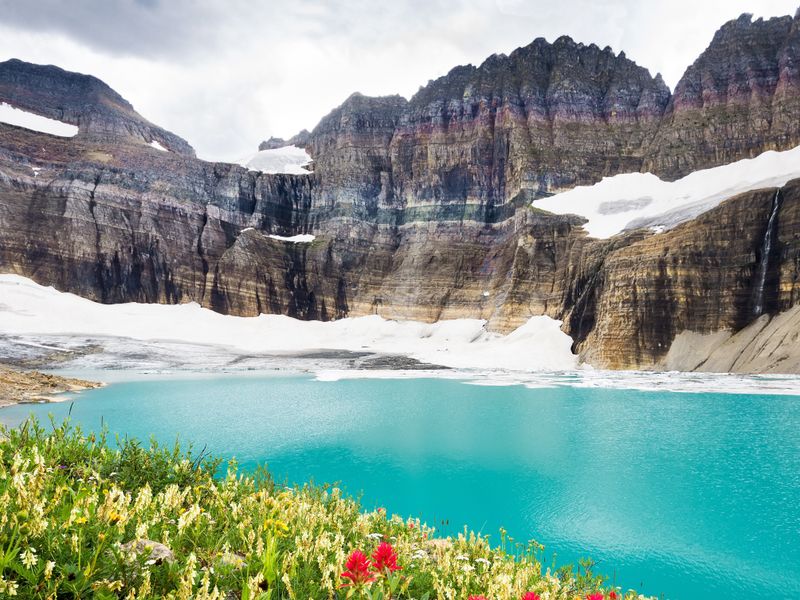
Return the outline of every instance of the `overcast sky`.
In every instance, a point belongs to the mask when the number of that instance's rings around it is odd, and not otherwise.
[[[204,159],[231,160],[253,153],[261,140],[273,135],[287,138],[303,128],[310,128],[354,91],[372,95],[399,93],[409,98],[420,86],[460,64],[479,64],[492,53],[508,53],[540,36],[552,41],[564,33],[581,42],[609,46],[664,77],[671,89],[722,23],[744,12],[765,17],[795,13],[800,0],[499,0],[95,0],[0,0],[0,60],[14,57],[98,76],[129,100],[144,117],[186,138]]]

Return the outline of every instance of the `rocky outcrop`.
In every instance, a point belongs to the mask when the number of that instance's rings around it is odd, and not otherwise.
[[[407,102],[399,97],[368,98],[355,93],[310,132],[302,132],[291,141],[310,150],[320,177],[320,193],[329,201],[345,190],[346,203],[359,202],[372,211],[413,208],[424,219],[444,205],[454,215],[492,223],[509,217],[515,199],[532,199],[623,172],[650,171],[666,179],[676,179],[693,171],[755,156],[763,151],[788,149],[800,144],[800,71],[795,64],[800,56],[800,18],[787,17],[753,21],[749,14],[724,25],[698,60],[688,69],[672,95],[664,83],[621,53],[575,42],[565,35],[551,44],[540,38],[507,56],[495,54],[478,67],[462,66],[422,88]],[[281,142],[273,139],[262,147]]]
[[[18,403],[36,403],[56,401],[60,399],[57,395],[69,392],[75,392],[99,387],[103,384],[33,371],[22,370],[16,369],[0,364],[0,407]]]
[[[579,217],[554,215],[531,208],[529,199],[615,173],[652,168],[667,177],[796,143],[792,110],[800,95],[792,70],[799,50],[792,42],[797,18],[752,22],[748,17],[725,26],[671,96],[662,81],[620,54],[561,38],[551,45],[541,39],[507,56],[494,56],[478,67],[460,67],[425,87],[409,101],[400,97],[370,98],[355,94],[313,129],[288,140],[312,154],[315,171],[309,175],[266,175],[228,164],[207,163],[137,115],[123,99],[94,78],[12,61],[0,65],[0,100],[79,125],[80,134],[67,140],[0,124],[0,268],[103,302],[196,302],[224,313],[249,316],[265,312],[322,320],[377,313],[385,317],[430,321],[462,317],[485,318],[492,329],[505,332],[542,313],[562,320],[582,357],[594,365],[618,368],[663,366],[675,339],[726,332],[732,338],[762,317],[792,310],[797,302],[800,258],[798,183],[742,195],[664,234],[639,229],[604,241],[588,238]],[[312,243],[292,243],[271,237],[313,233]],[[705,129],[692,129],[691,113],[704,117]],[[286,143],[275,138],[261,145],[266,150]],[[154,138],[172,152],[146,147]],[[775,85],[771,85],[773,56],[779,66]],[[758,124],[769,106],[769,127]]]
[[[454,217],[493,223],[509,217],[514,198],[529,199],[620,172],[640,169],[645,141],[652,139],[669,99],[669,91],[661,79],[611,49],[576,43],[564,36],[551,45],[541,38],[507,56],[492,56],[480,66],[457,67],[447,75],[426,85],[408,102],[400,97],[368,98],[356,93],[330,114],[308,136],[304,144],[314,158],[323,198],[332,198],[346,190],[345,198],[365,204],[365,210],[411,209],[423,221],[443,208]]]

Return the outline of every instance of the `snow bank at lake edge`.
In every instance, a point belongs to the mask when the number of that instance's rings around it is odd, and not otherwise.
[[[532,317],[527,323],[505,336],[487,331],[483,319],[463,319],[426,323],[411,321],[390,321],[374,315],[344,319],[332,322],[302,321],[279,315],[263,315],[256,317],[240,317],[221,315],[194,303],[178,305],[139,304],[133,303],[109,305],[101,304],[44,286],[18,275],[0,275],[0,335],[92,335],[147,340],[179,341],[202,345],[222,346],[241,353],[299,352],[324,349],[406,355],[422,362],[453,368],[468,369],[523,371],[561,371],[575,369],[579,361],[571,351],[572,339],[560,330],[560,322],[545,316]]]

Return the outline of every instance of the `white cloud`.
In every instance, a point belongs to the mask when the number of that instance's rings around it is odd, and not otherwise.
[[[203,158],[229,160],[252,153],[259,141],[273,135],[287,137],[304,128],[310,128],[354,91],[372,95],[399,93],[408,97],[422,85],[459,64],[477,64],[494,52],[508,53],[538,37],[555,38],[565,33],[580,41],[613,46],[674,85],[686,67],[705,48],[719,25],[745,11],[765,16],[793,14],[798,0],[675,0],[671,3],[635,0],[584,1],[577,0],[409,0],[386,3],[369,0],[270,0],[266,2],[169,0],[76,0],[67,3],[56,0],[0,1],[0,61],[12,57],[97,75],[119,92],[146,118],[188,139]]]

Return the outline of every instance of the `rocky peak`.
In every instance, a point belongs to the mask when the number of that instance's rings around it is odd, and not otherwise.
[[[371,182],[358,188],[378,198],[400,198],[405,205],[428,200],[480,204],[502,204],[520,196],[544,195],[622,172],[649,171],[671,180],[689,172],[753,156],[770,149],[788,149],[800,142],[800,18],[782,17],[755,20],[746,13],[721,27],[704,53],[689,67],[672,95],[660,74],[654,75],[622,53],[562,36],[551,43],[541,37],[507,55],[493,54],[479,65],[460,65],[421,88],[408,102],[399,97],[369,98],[356,93],[322,120],[307,139],[321,175],[341,181],[332,171],[365,169],[359,179]]]
[[[303,129],[303,130],[288,140],[272,136],[267,141],[262,141],[258,148],[260,151],[280,148],[291,145],[300,147],[304,147],[307,145],[310,134],[309,130]]]
[[[379,97],[372,97],[356,92],[345,100],[343,104],[324,117],[310,135],[315,137],[336,129],[386,128],[395,126],[407,103],[406,99],[398,95]]]
[[[155,141],[173,152],[188,156],[194,156],[194,151],[187,142],[174,134],[152,124],[138,114],[128,102],[106,84],[93,76],[70,72],[51,65],[37,65],[15,59],[0,63],[0,101],[34,113],[78,126],[80,136],[107,142],[133,141],[148,143]]]
[[[788,16],[753,20],[751,14],[744,14],[720,27],[707,48],[687,70],[677,85],[666,111],[663,123],[651,145],[643,168],[668,178],[677,178],[692,171],[751,157],[770,149],[786,149],[800,144],[800,97],[796,90],[800,88],[800,76],[796,65],[800,57],[800,44],[797,21]]]

